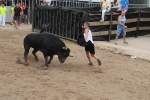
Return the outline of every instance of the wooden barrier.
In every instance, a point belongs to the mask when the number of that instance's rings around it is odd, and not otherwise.
[[[46,31],[58,36],[62,37],[66,39],[73,40],[75,41],[77,38],[79,33],[83,33],[84,32],[82,27],[84,22],[89,22],[91,31],[92,31],[94,40],[99,40],[99,38],[101,38],[108,41],[112,39],[114,39],[116,32],[118,21],[118,17],[120,14],[120,12],[118,12],[114,9],[112,9],[108,14],[107,12],[105,16],[105,20],[102,24],[100,21],[101,17],[101,12],[98,11],[99,8],[75,8],[55,7],[45,7],[37,5],[34,5],[33,8],[34,13],[33,14],[33,18],[32,30],[41,28],[42,24],[51,23]],[[131,8],[126,14],[126,19],[127,17],[126,25],[129,27],[126,29],[127,35],[127,37],[131,36],[133,37],[137,37],[140,35],[150,34],[150,8],[141,9]]]

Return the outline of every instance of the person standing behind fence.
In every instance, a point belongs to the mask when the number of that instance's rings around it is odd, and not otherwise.
[[[112,8],[120,8],[120,0],[114,0],[114,7]]]
[[[46,0],[46,1],[49,7],[51,4],[51,0]]]
[[[127,26],[125,26],[126,19],[125,14],[125,13],[126,12],[122,11],[120,16],[118,18],[117,30],[116,35],[115,43],[117,46],[117,42],[119,35],[120,37],[120,33],[122,33],[124,41],[123,43],[128,44],[128,42],[126,42],[126,30]]]
[[[13,22],[17,30],[18,27],[18,24],[20,20],[20,15],[21,9],[17,3],[16,6],[14,9],[14,13]],[[12,24],[11,23],[11,25],[12,25]]]
[[[20,15],[20,20],[18,25],[19,27],[22,23],[23,10],[23,9],[20,3],[18,4],[21,10]]]
[[[95,53],[94,44],[92,36],[92,33],[90,29],[89,28],[89,24],[90,23],[86,22],[84,24],[84,37],[85,41],[89,44],[86,46],[85,47],[86,55],[89,61],[89,64],[87,65],[93,66],[93,63],[91,62],[90,55],[91,53],[91,56],[95,58],[97,60],[99,67],[101,65],[101,61],[96,57]]]
[[[24,10],[23,21],[25,24],[25,20],[29,25],[28,21],[28,19],[29,11],[28,6],[26,6]]]
[[[14,14],[15,3],[13,2],[12,1],[12,5],[10,9],[11,19],[12,22],[10,23],[13,24],[13,20]]]
[[[121,10],[125,12],[125,14],[128,10],[129,1],[127,0],[120,0],[120,6],[118,10],[118,11],[122,11]]]
[[[104,21],[105,13],[110,11],[111,7],[111,4],[109,0],[104,0],[101,8],[102,11],[101,20],[99,21],[103,22]]]
[[[0,27],[2,25],[4,28],[5,26],[6,17],[7,13],[7,9],[3,3],[0,9],[1,14],[1,18]]]

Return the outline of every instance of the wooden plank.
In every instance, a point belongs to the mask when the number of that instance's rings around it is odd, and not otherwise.
[[[101,31],[97,32],[92,32],[92,36],[97,36],[108,35],[108,31]]]
[[[150,13],[150,11],[142,11],[141,9],[141,13]]]
[[[150,18],[140,18],[140,21],[150,21]]]
[[[98,21],[94,22],[89,22],[90,26],[96,26],[109,25],[109,21],[99,22],[101,21]],[[137,18],[132,18],[134,19],[127,19],[126,23],[137,22]],[[118,21],[112,21],[113,26],[114,24],[118,24]]]
[[[109,21],[99,22],[101,21],[97,21],[95,22],[89,22],[90,26],[100,26],[105,25],[109,25]]]
[[[139,30],[150,30],[150,26],[145,26],[147,27],[139,27]]]
[[[132,18],[134,19],[128,19],[127,18],[126,23],[137,22],[139,20],[136,18]],[[115,25],[113,24],[118,24],[118,21],[113,21],[112,24]]]
[[[119,13],[113,12],[113,15],[121,15],[121,11],[120,13],[118,12]],[[138,13],[138,11],[134,11],[136,12],[127,12],[130,13],[134,13],[132,14],[137,13]]]
[[[134,28],[128,28],[127,27],[126,32],[136,31],[136,27],[132,27]],[[116,31],[118,30],[114,30],[113,29],[112,34],[116,34]]]
[[[100,14],[93,14],[89,13],[89,16],[97,16],[97,15],[101,16],[101,12]],[[105,15],[110,15],[110,13],[106,13]]]

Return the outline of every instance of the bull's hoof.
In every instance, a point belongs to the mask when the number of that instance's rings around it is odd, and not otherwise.
[[[25,66],[28,66],[29,65],[28,62],[25,62]]]
[[[44,66],[45,70],[48,70],[48,67],[46,66]]]

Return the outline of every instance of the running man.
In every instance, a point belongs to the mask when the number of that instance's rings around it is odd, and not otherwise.
[[[95,53],[94,44],[92,36],[92,33],[90,29],[89,28],[89,24],[90,23],[86,22],[84,24],[84,37],[86,42],[88,42],[88,44],[89,45],[85,46],[86,55],[89,61],[89,64],[87,65],[93,66],[93,63],[91,62],[90,55],[91,53],[91,56],[95,58],[97,60],[99,67],[101,65],[101,61],[96,57]]]

